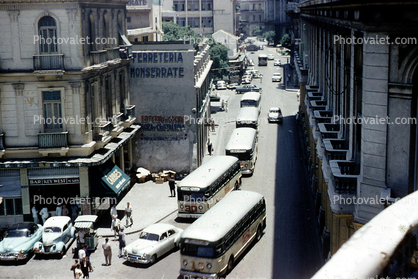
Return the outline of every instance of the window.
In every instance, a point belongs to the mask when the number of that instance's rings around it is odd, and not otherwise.
[[[255,10],[255,4],[253,4],[253,10]]]
[[[127,17],[127,22],[130,23],[131,21],[131,17]]]
[[[57,32],[56,23],[54,19],[53,18],[49,16],[45,16],[40,19],[38,24],[40,41],[40,53],[42,54],[46,54],[57,53],[58,51],[56,37],[57,39]]]
[[[213,27],[212,22],[212,17],[202,17],[202,27]]]
[[[148,42],[148,36],[143,36],[143,42]]]
[[[178,18],[177,20],[177,24],[182,27],[186,26],[186,19],[184,18]]]
[[[166,232],[162,234],[160,240],[163,240],[167,238],[167,233]]]
[[[51,92],[42,92],[44,114],[45,122],[44,126],[45,132],[62,132],[62,121],[61,100],[61,95],[60,91],[53,91]]]
[[[260,16],[259,14],[259,20],[261,23],[262,18],[261,14]]]
[[[255,21],[255,15],[253,15],[253,21]]]
[[[22,202],[21,198],[6,198],[8,199],[4,199],[3,203],[0,204],[0,216],[15,215],[22,215],[23,213],[22,206]]]

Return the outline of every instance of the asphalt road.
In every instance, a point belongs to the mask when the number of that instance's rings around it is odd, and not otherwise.
[[[279,278],[288,279],[293,278],[300,279],[309,278],[324,264],[320,258],[320,240],[313,210],[313,203],[302,158],[301,144],[301,135],[295,121],[295,116],[298,106],[296,91],[284,90],[283,82],[277,83],[270,82],[273,72],[283,72],[283,67],[273,67],[273,61],[269,61],[266,67],[257,67],[257,57],[260,51],[249,55],[256,63],[255,67],[265,76],[260,80],[254,80],[253,83],[262,87],[262,110],[260,115],[259,152],[254,174],[250,177],[244,177],[241,189],[256,191],[264,194],[267,204],[267,227],[260,241],[254,245],[243,255],[227,278],[232,279],[257,279]],[[102,266],[104,259],[101,247],[104,240],[100,240],[97,251],[90,256],[94,271],[89,278],[142,278],[146,279],[157,278],[177,278],[180,267],[180,258],[179,251],[175,251],[158,260],[153,266],[136,265],[130,264],[117,257],[117,242],[112,242],[113,250],[112,266]],[[55,279],[72,278],[72,273],[69,269],[74,260],[70,249],[63,259],[35,258],[22,265],[6,264],[0,265],[0,279],[7,278]],[[219,91],[223,99],[228,100],[228,112],[214,110],[213,116],[218,126],[215,154],[224,154],[224,148],[235,125],[235,119],[238,114],[240,96],[229,90]],[[282,124],[268,124],[267,113],[270,106],[278,106],[282,109],[284,120]],[[161,221],[173,224],[184,229],[191,223],[178,222],[175,213]],[[287,57],[279,56],[273,48],[265,48],[262,53],[271,53],[281,60],[282,64],[286,64]],[[127,244],[138,238],[138,234],[127,235]]]

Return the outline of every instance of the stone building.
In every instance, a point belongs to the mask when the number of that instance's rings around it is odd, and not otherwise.
[[[128,40],[132,43],[137,42],[160,41],[162,40],[163,33],[162,28],[162,8],[161,1],[157,0],[150,1],[144,0],[130,0],[127,6],[127,12],[126,16],[127,20],[127,34]]]
[[[240,32],[246,36],[252,36],[252,31],[255,26],[260,27],[263,31],[265,30],[266,14],[266,1],[262,0],[238,0],[239,8],[239,22]]]
[[[87,1],[82,0],[53,2],[40,0],[35,3],[23,3],[19,1],[0,2],[0,25],[2,29],[0,44],[0,173],[0,196],[4,198],[0,206],[0,228],[14,222],[32,219],[31,208],[34,203],[54,211],[57,202],[68,203],[75,198],[117,196],[123,189],[128,187],[130,179],[123,171],[128,171],[132,164],[132,138],[140,128],[134,124],[134,106],[130,106],[129,79],[130,45],[126,37],[126,0],[104,1],[99,0]],[[89,201],[80,207],[83,213],[92,213],[97,205]]]
[[[197,53],[192,44],[180,42],[160,42],[156,43],[133,44],[133,58],[130,71],[131,103],[137,107],[137,122],[141,124],[141,131],[135,138],[135,156],[134,161],[137,166],[142,166],[153,171],[169,169],[179,172],[189,172],[201,164],[206,148],[208,129],[207,123],[210,116],[210,101],[209,97],[211,60],[209,54],[209,45],[205,43],[200,44]]]
[[[300,41],[295,48],[293,61],[300,86],[301,108],[312,187],[314,192],[325,257],[334,254],[353,233],[398,198],[402,198],[418,189],[418,140],[416,127],[418,84],[418,28],[417,21],[418,7],[409,0],[395,5],[391,3],[375,5],[371,3],[333,0],[317,1],[311,0],[299,5]]]
[[[237,29],[238,19],[236,15],[236,11],[237,7],[236,0],[231,0],[227,1],[221,0],[167,0],[163,2],[163,21],[170,21],[176,23],[180,26],[190,26],[196,33],[204,35],[215,33],[217,31],[222,29],[232,34],[237,35]]]

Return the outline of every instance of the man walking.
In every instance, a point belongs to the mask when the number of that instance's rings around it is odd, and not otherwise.
[[[175,185],[175,180],[173,175],[171,175],[169,180],[170,196],[170,197],[174,197],[176,196]]]
[[[123,228],[120,228],[119,231],[119,240],[118,238],[119,244],[119,257],[120,259],[123,255],[122,254],[122,249],[126,246],[125,237],[125,233],[123,232]]]
[[[81,270],[84,276],[83,279],[89,278],[89,272],[93,272],[93,270],[91,264],[91,263],[87,257],[88,256],[84,256],[81,262]]]
[[[209,137],[207,142],[208,152],[211,157],[213,149],[212,142],[211,142]]]
[[[105,244],[102,245],[103,251],[104,251],[105,263],[106,266],[110,266],[111,264],[112,253],[110,244],[109,243],[108,244],[109,240],[107,237],[105,240]]]
[[[132,211],[132,207],[131,209],[130,204],[131,203],[127,202],[127,205],[125,209],[125,213],[126,223],[125,227],[129,227],[128,226],[129,221],[129,219],[131,224],[129,226],[132,226],[133,224]]]
[[[120,220],[116,217],[118,216],[113,216],[112,226],[111,228],[114,232],[114,233],[116,239],[119,231],[120,225]]]

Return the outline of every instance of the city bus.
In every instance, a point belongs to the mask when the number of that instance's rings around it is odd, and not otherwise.
[[[267,66],[268,64],[268,56],[265,54],[259,54],[258,57],[258,66]]]
[[[246,92],[248,93],[244,93],[240,101],[240,106],[241,108],[246,107],[254,107],[258,108],[258,112],[260,113],[261,109],[261,94],[256,92]]]
[[[181,264],[180,274],[185,278],[218,278],[230,272],[234,266],[234,264],[254,239],[257,241],[261,238],[262,233],[266,226],[266,207],[264,198],[261,194],[254,192],[241,190],[239,191],[233,191],[187,228],[182,233],[180,241],[180,266]]]
[[[238,189],[241,184],[241,179],[240,162],[236,157],[230,156],[215,156],[203,164],[178,183],[177,191],[178,193],[178,217],[185,218],[198,218],[221,199],[232,191]]]
[[[234,129],[228,142],[225,149],[226,155],[237,157],[240,162],[242,174],[251,175],[254,171],[255,163],[257,158],[258,144],[258,139],[256,130],[252,128],[238,128]]]
[[[240,110],[236,120],[236,128],[247,127],[249,127],[258,130],[259,116],[259,112],[258,108],[254,107],[244,107],[240,109]]]

